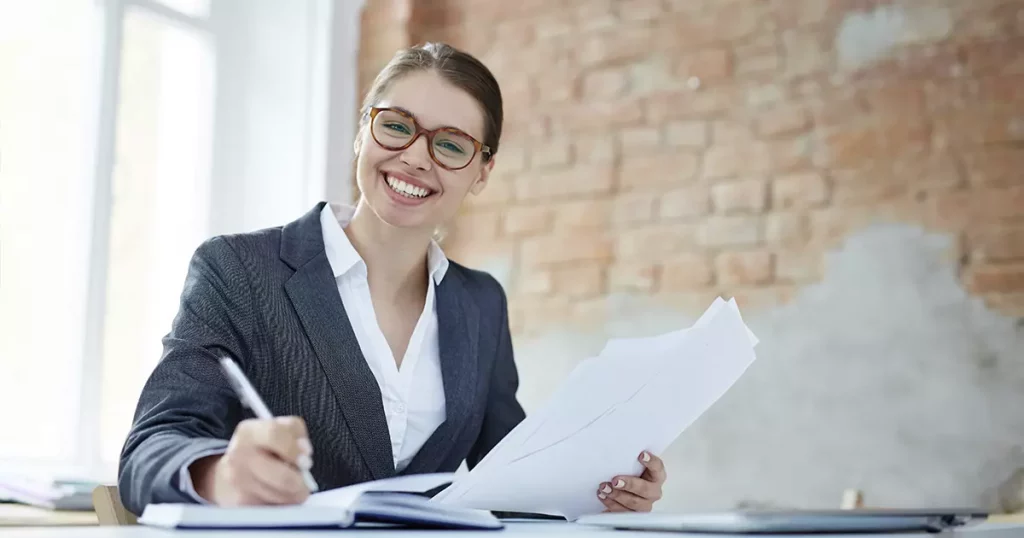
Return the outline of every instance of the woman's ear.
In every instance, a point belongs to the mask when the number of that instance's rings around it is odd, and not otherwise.
[[[489,175],[494,165],[494,158],[490,158],[481,169],[479,176],[470,188],[470,192],[475,195],[478,195],[485,187],[489,178]]]

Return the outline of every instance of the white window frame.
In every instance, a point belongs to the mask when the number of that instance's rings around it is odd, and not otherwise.
[[[114,476],[116,469],[109,469],[102,453],[101,425],[104,337],[110,246],[113,176],[117,143],[118,108],[124,24],[129,10],[136,10],[189,29],[216,42],[220,28],[208,19],[195,17],[153,0],[93,0],[97,3],[100,38],[98,61],[99,74],[93,90],[96,100],[91,184],[85,189],[93,196],[86,211],[91,228],[88,233],[88,260],[83,321],[84,325],[79,383],[77,429],[72,439],[76,446],[74,459],[66,465],[106,479]],[[365,0],[310,0],[308,13],[312,30],[307,36],[311,53],[304,142],[306,146],[301,182],[305,199],[311,204],[322,199],[334,202],[349,202],[352,189],[349,176],[350,152],[355,133],[360,16]],[[213,137],[230,135],[221,134],[215,120]],[[221,56],[214,46],[215,65]],[[219,181],[211,169],[212,182]]]

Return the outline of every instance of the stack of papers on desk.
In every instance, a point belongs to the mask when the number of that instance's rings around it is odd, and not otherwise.
[[[582,361],[541,410],[528,416],[471,471],[465,474],[434,498],[435,503],[466,508],[559,515],[574,520],[582,515],[604,512],[605,506],[595,497],[598,485],[616,475],[640,475],[644,469],[637,458],[643,449],[659,455],[737,381],[755,359],[754,348],[758,341],[742,321],[736,302],[717,299],[692,327],[654,337],[610,341],[598,356]]]
[[[100,483],[83,478],[45,476],[29,474],[0,473],[0,501],[13,502],[54,510],[92,511],[92,490]]]

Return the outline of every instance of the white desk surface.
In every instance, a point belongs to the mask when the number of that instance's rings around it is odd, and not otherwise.
[[[680,538],[728,538],[738,536],[748,537],[752,535],[722,535],[617,531],[588,527],[562,522],[522,522],[508,521],[504,530],[494,531],[435,531],[429,530],[367,529],[313,530],[301,531],[236,530],[222,531],[190,530],[176,531],[139,526],[99,527],[6,528],[0,534],[29,538],[166,538],[170,536],[184,536],[190,538],[217,538],[249,536],[263,538],[310,538],[343,533],[353,538],[357,536],[380,538],[423,538],[445,535],[466,538],[499,538],[504,534],[540,536],[578,537],[613,534],[617,538],[652,538],[658,535]],[[1021,524],[985,523],[968,529],[947,534],[907,533],[879,535],[814,535],[818,538],[904,538],[925,537],[972,538],[1024,538],[1024,528]],[[769,538],[807,538],[807,535],[794,536],[773,535]]]

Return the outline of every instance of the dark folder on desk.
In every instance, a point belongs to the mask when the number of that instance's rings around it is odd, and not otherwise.
[[[853,510],[785,510],[679,514],[639,513],[604,513],[578,518],[577,523],[618,529],[687,532],[693,533],[764,534],[870,533],[919,532],[940,532],[984,520],[988,513],[970,509],[897,510],[891,509],[857,509]]]

